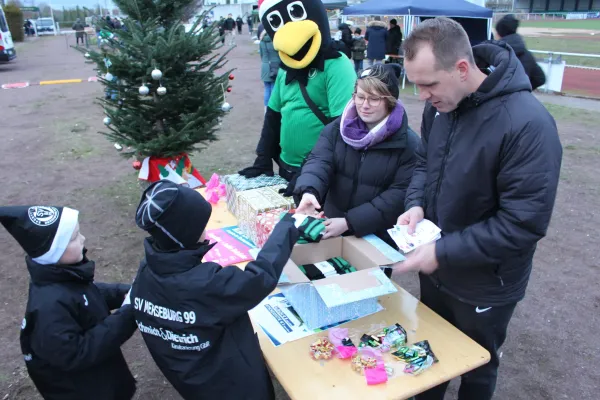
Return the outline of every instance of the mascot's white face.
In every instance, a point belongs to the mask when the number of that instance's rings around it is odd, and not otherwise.
[[[330,43],[330,31],[326,11],[321,0],[261,0],[259,4],[259,15],[265,29],[273,40],[274,48],[278,51],[282,62],[291,69],[302,69],[308,67],[315,58],[321,49]]]

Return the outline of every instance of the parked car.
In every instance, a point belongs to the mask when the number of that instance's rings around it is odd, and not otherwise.
[[[7,62],[16,58],[16,53],[9,28],[2,8],[0,5],[0,62]]]
[[[35,23],[36,29],[38,36],[47,35],[56,35],[56,29],[54,20],[51,18],[38,18]]]

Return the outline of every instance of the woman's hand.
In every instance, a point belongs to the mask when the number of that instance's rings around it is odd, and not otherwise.
[[[324,224],[326,228],[323,238],[324,240],[327,239],[340,236],[348,230],[348,224],[345,218],[333,218],[325,221]]]
[[[297,213],[306,215],[314,217],[318,217],[320,213],[316,210],[322,208],[314,195],[309,193],[304,193],[299,205],[296,210]]]

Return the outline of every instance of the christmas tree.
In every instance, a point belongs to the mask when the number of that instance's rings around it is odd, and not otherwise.
[[[230,91],[228,83],[233,77],[230,72],[216,73],[224,66],[226,53],[220,55],[215,52],[221,45],[215,25],[200,29],[204,16],[199,17],[187,33],[181,21],[199,1],[195,0],[113,0],[126,17],[122,21],[122,27],[118,29],[106,19],[99,21],[101,29],[99,51],[84,50],[85,56],[96,63],[100,81],[105,87],[105,97],[99,99],[106,115],[103,121],[109,132],[101,132],[112,142],[117,143],[116,147],[131,147],[134,151],[122,153],[127,157],[136,156],[134,167],[141,168],[140,178],[152,181],[163,178],[171,179],[180,183],[189,182],[192,187],[200,185],[195,180],[192,184],[190,177],[205,183],[190,164],[187,153],[199,149],[208,142],[216,139],[215,132],[223,113],[231,108],[225,99],[225,92]]]

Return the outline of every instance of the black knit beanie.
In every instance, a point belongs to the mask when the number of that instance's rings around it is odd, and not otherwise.
[[[161,180],[148,187],[143,194],[136,213],[136,224],[151,235],[160,249],[167,251],[191,248],[197,244],[211,216],[212,208],[200,193],[190,188],[179,185],[167,180]]]
[[[397,64],[376,64],[371,67],[367,68],[361,72],[360,79],[368,77],[376,77],[384,83],[393,97],[398,99],[399,95],[399,78],[401,74],[401,67]]]
[[[508,14],[498,21],[496,25],[496,30],[498,34],[502,37],[508,36],[508,35],[516,33],[519,25],[519,20],[512,14]]]

